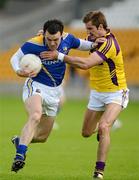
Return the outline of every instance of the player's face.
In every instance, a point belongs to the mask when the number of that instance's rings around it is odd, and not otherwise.
[[[44,35],[48,46],[50,50],[56,50],[58,47],[61,41],[61,34],[62,33],[58,32],[55,34],[50,34],[47,30],[45,34],[46,35]]]
[[[95,39],[102,36],[101,34],[101,30],[98,26],[98,29],[94,24],[93,26],[91,21],[90,21],[85,24],[85,25],[87,32],[87,33],[90,37],[91,35],[93,39]]]

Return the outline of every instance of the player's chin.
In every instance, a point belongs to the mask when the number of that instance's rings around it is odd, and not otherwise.
[[[57,49],[58,47],[57,46],[53,46],[49,49],[52,51],[58,50]]]

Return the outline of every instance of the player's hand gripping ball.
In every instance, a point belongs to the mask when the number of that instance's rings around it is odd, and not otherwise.
[[[41,59],[36,55],[32,54],[27,54],[25,55],[24,55],[20,61],[20,66],[21,70],[28,72],[33,72],[37,74],[39,73],[42,67]]]

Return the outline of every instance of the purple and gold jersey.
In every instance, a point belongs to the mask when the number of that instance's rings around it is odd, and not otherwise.
[[[60,60],[53,60],[41,59],[42,63],[42,67],[41,71],[37,74],[37,76],[32,78],[33,80],[52,87],[57,86],[61,84],[64,77],[66,67],[65,63]],[[49,51],[49,49],[47,45],[47,41],[46,43],[42,34],[41,36],[37,36],[31,39],[24,44],[21,48],[23,54],[34,54],[40,57],[40,53],[44,51]],[[67,33],[63,33],[63,34],[60,45],[59,46],[57,50],[62,53],[67,54],[69,53],[70,49],[75,49],[79,47],[80,45],[80,40],[72,35]]]
[[[96,90],[99,92],[112,92],[127,88],[126,82],[124,69],[123,58],[121,50],[119,45],[115,37],[112,33],[110,33],[110,32],[106,34],[106,39],[108,40],[104,42],[99,45],[97,50],[95,52],[104,60],[103,63],[100,64],[91,68],[90,69],[90,84],[91,88]]]

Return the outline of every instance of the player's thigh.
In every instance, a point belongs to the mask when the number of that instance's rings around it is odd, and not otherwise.
[[[53,88],[49,87],[50,88],[46,87],[46,91],[43,92],[43,114],[45,114],[50,117],[53,117],[57,115],[59,105],[60,99],[60,94],[59,87],[51,87]]]
[[[39,95],[32,95],[34,96],[30,96],[27,100],[26,98],[25,105],[25,107],[28,113],[31,114],[35,112],[42,113],[42,97]]]
[[[38,112],[42,111],[42,93],[43,91],[41,86],[40,83],[38,83],[29,78],[27,78],[24,85],[23,89],[23,93],[22,97],[25,104],[25,107],[28,113],[31,114],[37,111]]]
[[[88,104],[87,108],[88,107],[86,111],[83,124],[83,128],[82,128],[84,131],[87,130],[90,132],[96,129],[97,124],[99,121],[102,114],[104,110],[104,104],[100,98],[100,94],[96,91],[95,90],[91,90],[90,93],[90,95]]]
[[[44,114],[43,114],[41,118],[40,122],[37,128],[38,128],[39,134],[40,135],[45,135],[43,136],[48,137],[52,129],[54,122],[55,117],[51,117]]]
[[[122,110],[123,109],[127,107],[129,99],[129,95],[128,94],[129,90],[128,89],[126,90],[122,90],[114,92],[108,93],[103,93],[105,106],[105,111],[102,117],[101,116],[101,121],[100,125],[103,124],[108,126],[112,126],[113,122],[115,121]]]
[[[101,126],[103,124],[104,126],[107,125],[105,126],[110,127],[112,126],[114,122],[117,118],[122,110],[122,109],[121,105],[115,103],[111,103],[107,105],[106,104],[106,108],[105,111],[101,117],[100,120],[99,126]]]
[[[96,111],[88,109],[87,109],[85,113],[85,115],[82,129],[84,130],[93,131],[96,127],[97,123],[98,123],[103,112],[104,111]]]

